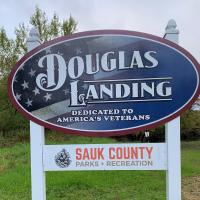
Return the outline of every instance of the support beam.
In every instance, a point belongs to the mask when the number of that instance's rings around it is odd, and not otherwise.
[[[181,200],[181,161],[180,154],[181,156],[180,143],[180,117],[177,117],[177,118],[169,122],[165,125],[165,138],[167,146],[167,163],[166,182],[166,186],[167,200]],[[165,30],[166,30],[164,37],[166,39],[171,41],[175,43],[178,43],[178,38],[179,32],[176,28],[177,26],[175,21],[173,20],[169,20]]]
[[[45,128],[31,121],[30,122],[30,135],[31,155],[31,170],[32,196],[32,200],[46,200],[46,188],[45,177],[45,173],[43,169],[43,147],[45,143],[44,129]],[[29,36],[27,40],[27,45],[28,51],[30,51],[41,44],[38,31],[34,28],[32,28],[29,34]]]

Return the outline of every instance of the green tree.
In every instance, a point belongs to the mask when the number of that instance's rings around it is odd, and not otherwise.
[[[63,35],[67,35],[71,34],[75,31],[76,31],[77,24],[73,18],[72,18],[70,14],[70,18],[68,20],[64,20],[62,25],[62,29]]]
[[[20,25],[16,28],[15,29],[15,36],[16,34],[15,44],[16,54],[19,56],[21,56],[27,53],[26,40],[28,33],[28,29],[23,22],[22,24],[18,24]]]
[[[40,34],[41,40],[43,42],[45,42],[59,36],[63,35],[72,34],[76,30],[77,24],[71,16],[67,19],[62,22],[61,21],[56,13],[54,13],[53,18],[49,20],[45,12],[40,9],[37,5],[33,14],[30,18],[30,24],[26,25],[23,23],[19,24],[19,26],[15,28],[15,39],[9,39],[4,28],[0,28],[0,106],[0,131],[6,132],[13,129],[13,130],[20,129],[28,127],[28,121],[19,114],[15,110],[8,99],[7,90],[7,83],[8,75],[10,71],[20,57],[27,53],[26,40],[28,36],[28,30],[30,25],[35,26],[38,30]]]
[[[70,15],[69,19],[67,19],[62,22],[59,19],[58,15],[55,12],[50,22],[48,19],[45,12],[40,9],[40,8],[36,6],[35,11],[35,13],[31,16],[30,20],[30,24],[34,26],[38,29],[42,43],[50,40],[53,38],[63,35],[67,35],[71,34],[76,31],[77,25],[76,21]]]
[[[200,111],[195,111],[189,110],[185,112],[181,117],[181,128],[182,132],[187,133],[187,132],[191,132],[197,130],[200,132]]]
[[[8,38],[6,34],[6,32],[4,28],[0,28],[0,77],[2,77],[7,76],[10,71],[11,66],[13,66],[15,64],[18,57],[16,53],[15,42],[14,40]]]

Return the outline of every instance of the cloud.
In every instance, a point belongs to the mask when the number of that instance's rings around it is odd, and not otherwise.
[[[78,31],[82,31],[96,29],[125,29],[150,33],[163,37],[165,27],[169,19],[174,18],[177,22],[180,33],[180,45],[189,50],[200,62],[200,52],[198,44],[200,44],[198,40],[200,33],[200,29],[198,25],[200,1],[194,0],[170,0],[166,1],[154,0],[122,0],[63,0],[35,0],[29,1],[23,0],[19,1],[9,0],[0,0],[0,26],[4,26],[7,31],[9,36],[13,38],[14,27],[23,22],[28,23],[29,18],[34,11],[36,5],[46,12],[49,17],[51,17],[55,11],[61,19],[65,19],[69,17],[70,13],[75,18],[78,23]]]

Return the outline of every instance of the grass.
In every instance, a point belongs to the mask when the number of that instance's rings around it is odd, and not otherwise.
[[[78,200],[163,200],[166,198],[165,189],[165,172],[161,171],[89,171],[91,172],[83,171],[78,172],[46,172],[47,192],[47,200],[65,200],[69,199]],[[27,200],[31,199],[31,189],[30,166],[30,150],[29,142],[25,140],[10,144],[8,140],[1,142],[0,155],[0,200]],[[192,190],[189,187],[191,178],[200,177],[200,141],[194,142],[182,142],[182,176],[184,184],[183,190]],[[115,139],[103,138],[74,137],[61,134],[47,134],[46,144],[67,143],[71,144],[84,143],[115,143]],[[196,200],[199,199],[197,196]]]
[[[200,141],[195,141],[191,142],[182,142],[182,170],[183,176],[195,176],[199,175],[200,177]]]
[[[132,171],[128,171],[124,172],[120,171],[99,172],[65,172],[59,173],[51,172],[47,173],[47,181],[49,184],[47,188],[47,197],[50,199],[77,199],[90,200],[94,199],[98,200],[109,199],[145,199],[164,199],[164,192],[162,191],[164,186],[164,181],[160,182],[161,176],[164,180],[164,174],[160,173],[155,173],[151,176],[155,181],[153,185],[143,184],[150,180],[149,174],[142,172],[137,173]],[[157,194],[155,197],[155,191]]]

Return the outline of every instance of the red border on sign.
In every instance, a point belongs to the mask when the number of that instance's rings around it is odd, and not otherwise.
[[[115,136],[120,135],[131,134],[138,131],[143,131],[149,129],[151,129],[170,121],[181,115],[182,113],[192,106],[192,105],[199,96],[200,94],[200,84],[199,84],[196,92],[193,97],[183,108],[171,115],[164,118],[159,121],[146,125],[139,127],[122,130],[104,131],[88,131],[74,130],[54,125],[48,122],[42,121],[32,115],[28,112],[25,112],[21,107],[16,101],[12,93],[12,81],[15,73],[22,63],[32,56],[34,54],[47,47],[60,42],[78,38],[86,36],[105,35],[115,35],[134,36],[141,37],[153,40],[169,46],[176,49],[185,55],[193,63],[198,73],[200,79],[200,65],[194,57],[187,51],[183,48],[176,44],[160,37],[145,33],[123,30],[96,30],[94,31],[89,31],[77,33],[73,34],[69,36],[63,36],[50,41],[43,44],[37,47],[28,53],[17,62],[15,66],[12,70],[9,76],[8,83],[8,94],[11,101],[15,108],[27,118],[32,121],[40,125],[53,130],[62,132],[67,134],[71,134],[84,136],[105,137]]]

